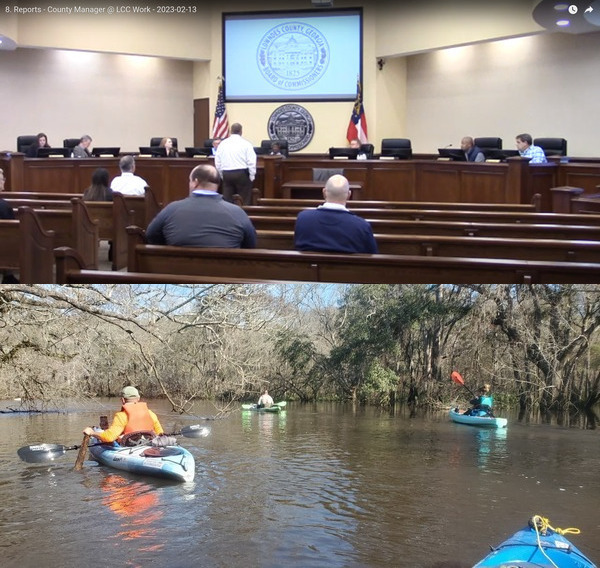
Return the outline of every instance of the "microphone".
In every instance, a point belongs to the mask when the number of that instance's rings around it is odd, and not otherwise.
[[[447,145],[443,148],[448,148],[453,146],[453,144],[451,143]]]

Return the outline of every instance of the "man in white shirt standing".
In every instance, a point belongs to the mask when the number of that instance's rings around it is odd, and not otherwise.
[[[134,157],[130,155],[126,155],[121,158],[119,162],[119,166],[121,171],[121,175],[114,178],[111,183],[111,188],[113,192],[117,192],[126,195],[139,195],[143,196],[145,193],[145,187],[149,185],[144,179],[138,176],[134,175],[135,169],[135,162]]]
[[[231,127],[231,132],[229,137],[221,141],[215,155],[215,165],[221,174],[223,198],[232,203],[234,194],[239,194],[242,198],[244,204],[249,205],[251,201],[252,184],[256,175],[256,154],[251,143],[242,137],[242,124],[234,123]]]

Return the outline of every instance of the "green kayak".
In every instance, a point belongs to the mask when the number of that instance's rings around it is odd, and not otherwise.
[[[282,401],[284,402],[279,402],[274,404],[270,407],[264,407],[258,408],[256,404],[242,404],[242,411],[253,411],[271,413],[278,413],[286,409],[286,401]]]

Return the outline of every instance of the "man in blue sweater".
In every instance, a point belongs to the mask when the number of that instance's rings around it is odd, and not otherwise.
[[[256,231],[245,211],[241,207],[225,201],[218,191],[221,180],[219,173],[215,167],[207,164],[195,167],[190,174],[189,183],[190,195],[185,199],[170,203],[157,214],[146,229],[146,239],[149,244],[198,247],[237,248],[256,248]]]
[[[349,182],[344,176],[337,174],[329,178],[323,191],[325,203],[317,208],[300,212],[296,220],[294,240],[296,250],[322,252],[361,253],[373,254],[378,252],[371,226],[367,221],[349,211],[346,207],[346,203],[350,195]]]

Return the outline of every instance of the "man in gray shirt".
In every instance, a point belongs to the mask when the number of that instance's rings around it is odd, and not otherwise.
[[[168,204],[152,221],[145,232],[148,244],[161,244],[179,246],[230,248],[256,248],[256,231],[245,211],[237,205],[224,201],[218,191],[221,180],[219,173],[213,165],[200,165],[193,169],[189,178],[190,195],[185,199]]]

